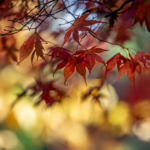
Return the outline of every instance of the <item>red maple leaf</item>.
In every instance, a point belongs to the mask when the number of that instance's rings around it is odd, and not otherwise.
[[[139,75],[141,74],[141,69],[138,63],[137,62],[126,58],[126,62],[119,67],[118,72],[118,77],[116,82],[122,78],[125,74],[126,72],[128,77],[134,85],[135,88],[135,74],[136,72],[140,74]]]
[[[61,97],[64,96],[65,93],[54,86],[54,81],[52,81],[48,83],[42,83],[42,82],[37,80],[36,83],[36,85],[31,88],[35,90],[33,91],[36,92],[36,93],[40,91],[41,89],[42,93],[40,97],[40,103],[43,99],[45,101],[48,106],[54,105],[52,104],[55,102],[60,102]]]
[[[142,25],[145,20],[145,23],[149,32],[150,32],[150,14],[149,16],[150,12],[150,0],[145,0],[140,2],[134,6],[132,7],[137,9],[136,10],[136,11],[134,23],[135,25],[138,21],[142,27]]]
[[[86,68],[88,69],[90,74],[92,69],[96,63],[96,61],[103,63],[105,66],[105,63],[103,59],[103,58],[96,54],[96,53],[100,53],[104,51],[108,51],[100,48],[96,48],[96,46],[95,46],[90,49],[86,50],[80,50],[75,53],[68,58],[67,61],[64,60],[58,64],[54,72],[54,73],[58,70],[64,68],[64,73],[63,71],[64,78],[64,82],[65,84],[67,80],[74,72],[76,68],[76,70],[84,79],[86,84]]]
[[[118,53],[109,60],[107,62],[106,73],[114,68],[117,63],[118,75],[118,77],[116,81],[116,82],[122,78],[125,74],[126,72],[128,77],[134,85],[135,87],[135,75],[136,71],[140,76],[141,73],[141,69],[137,61],[133,58],[132,57],[129,52],[130,59],[126,58],[120,54]]]
[[[67,63],[68,62],[68,58],[71,57],[71,54],[69,53],[70,51],[64,48],[60,47],[51,47],[49,53],[51,53],[51,59],[55,58],[53,57],[58,57],[63,60]]]
[[[147,53],[143,52],[140,52],[136,53],[136,54],[134,58],[133,58],[129,52],[129,55],[130,59],[126,58],[120,54],[119,53],[114,56],[106,63],[107,65],[106,69],[106,73],[114,68],[117,63],[118,73],[118,77],[116,83],[119,80],[127,73],[128,78],[129,78],[134,85],[135,87],[135,75],[136,71],[140,76],[141,74],[141,69],[148,75],[150,75],[150,69],[149,71],[150,65],[150,57]]]
[[[64,60],[58,64],[54,72],[55,74],[56,71],[61,69],[64,68],[64,73],[63,71],[64,77],[64,84],[65,84],[68,78],[74,73],[75,69],[75,58],[71,55],[70,55],[67,60],[67,61]]]
[[[29,95],[33,97],[35,96],[40,92],[42,92],[40,96],[39,97],[39,102],[38,100],[36,104],[38,104],[43,100],[45,101],[48,106],[54,105],[52,104],[55,102],[60,102],[63,95],[64,97],[65,93],[65,92],[59,89],[54,85],[55,81],[48,82],[44,83],[42,81],[38,80],[36,80],[36,82],[33,86],[29,86],[23,93],[23,95],[21,93],[21,96],[23,96],[27,93],[28,90],[32,90],[32,94]]]
[[[107,72],[111,70],[117,65],[118,70],[119,68],[122,63],[122,62],[126,61],[126,58],[119,53],[118,53],[115,55],[110,59],[106,62],[106,66],[107,64],[106,68],[106,72],[105,77],[107,73]]]
[[[43,40],[37,32],[36,32],[32,34],[23,44],[20,49],[20,60],[17,64],[17,65],[19,64],[30,55],[33,50],[34,49],[34,51],[31,58],[31,63],[33,60],[33,59],[35,52],[37,56],[37,60],[39,56],[45,60],[44,56],[43,55],[43,51],[44,49],[42,45],[41,41],[46,42],[48,41]],[[35,50],[34,48],[35,47]]]
[[[100,23],[104,23],[104,22],[93,20],[85,20],[89,15],[90,14],[85,14],[81,16],[76,18],[76,19],[72,25],[72,26],[67,29],[66,31],[67,31],[64,38],[64,41],[63,46],[70,37],[72,34],[74,41],[76,41],[80,46],[79,37],[79,31],[87,31],[92,33],[95,34],[91,29],[86,26],[88,26],[95,25],[93,24]]]
[[[80,50],[75,53],[74,54],[74,55],[78,55],[76,59],[82,59],[84,60],[80,63],[83,63],[86,68],[88,69],[90,74],[91,74],[91,71],[94,66],[96,62],[97,61],[103,63],[105,66],[105,63],[103,59],[104,58],[102,58],[98,55],[95,53],[100,53],[104,51],[108,51],[109,50],[105,50],[100,48],[96,48],[96,46],[92,47],[91,49],[85,50]]]
[[[135,56],[135,58],[134,58],[138,63],[142,69],[145,73],[146,74],[149,76],[150,76],[150,57],[147,53],[143,52],[138,52]]]

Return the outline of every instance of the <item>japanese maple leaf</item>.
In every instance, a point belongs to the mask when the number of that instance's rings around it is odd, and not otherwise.
[[[142,68],[143,72],[149,76],[150,76],[150,57],[147,53],[143,52],[138,52],[135,56],[135,58],[134,58],[140,66]]]
[[[81,75],[82,75],[85,81],[86,84],[86,69],[84,63],[82,62],[83,60],[83,58],[77,58],[74,56],[70,56],[66,63],[64,60],[58,64],[54,72],[54,73],[58,70],[64,68],[64,73],[63,71],[64,79],[64,84],[66,84],[66,82],[71,75],[73,75],[74,71],[75,73],[75,68],[77,72]]]
[[[75,65],[74,66],[75,61],[75,58],[69,53],[70,51],[64,48],[60,47],[52,47],[50,51],[52,58],[57,57],[58,57],[63,61],[59,63],[56,68],[53,74],[54,75],[56,71],[60,69],[65,68],[64,71],[64,80],[65,82],[63,83],[66,83],[67,80],[74,72],[75,67],[74,69]]]
[[[132,57],[130,53],[129,52],[130,59],[126,58],[120,54],[118,53],[109,60],[107,62],[106,73],[111,70],[116,66],[114,65],[117,65],[118,73],[118,77],[116,83],[119,80],[127,73],[128,78],[129,78],[134,85],[135,87],[135,75],[136,71],[140,76],[141,72],[141,68],[137,61],[133,58]]]
[[[31,58],[31,62],[34,56],[34,55],[36,52],[37,58],[37,60],[39,56],[45,60],[45,59],[43,55],[43,51],[44,49],[42,45],[41,41],[45,42],[47,41],[43,40],[37,32],[36,32],[32,34],[23,44],[20,49],[20,60],[17,65],[19,64],[30,55],[33,50],[33,48],[35,52],[33,53],[33,56]]]
[[[67,79],[74,73],[75,69],[75,58],[73,57],[74,58],[70,59],[68,63],[64,69],[63,76],[64,74],[64,83],[66,83]]]
[[[50,48],[49,54],[50,52],[51,54],[51,59],[55,58],[53,57],[58,57],[63,60],[67,63],[68,62],[68,58],[71,57],[71,54],[69,53],[70,51],[64,48],[60,47],[54,47]]]
[[[75,69],[75,58],[72,56],[70,56],[67,60],[67,61],[64,60],[58,64],[54,72],[54,73],[58,70],[64,68],[64,73],[63,71],[64,79],[64,84],[66,84],[67,79],[74,73]]]
[[[53,47],[49,49],[52,49],[48,52],[50,52],[52,57],[50,58],[53,59],[54,57],[58,57],[63,61],[59,63],[56,68],[53,74],[54,75],[56,71],[65,67],[64,72],[64,78],[65,82],[64,82],[65,84],[67,80],[74,72],[74,61],[75,61],[73,56],[69,53],[70,51],[64,48],[60,47]]]
[[[87,31],[92,33],[95,34],[91,29],[86,26],[88,26],[95,25],[93,24],[100,23],[104,23],[104,22],[93,20],[85,20],[89,15],[90,14],[85,14],[79,17],[79,15],[74,22],[71,27],[70,27],[65,31],[67,31],[64,38],[64,41],[63,46],[70,37],[72,34],[74,41],[76,41],[80,46],[79,37],[79,31]]]
[[[135,5],[133,8],[136,8],[136,11],[134,23],[135,25],[138,21],[139,22],[141,26],[142,26],[142,25],[145,20],[145,23],[149,32],[150,32],[150,14],[149,16],[150,12],[150,0],[145,0],[143,1],[142,1]]]
[[[103,63],[105,66],[105,63],[103,59],[104,58],[102,58],[98,55],[95,53],[100,53],[104,51],[108,51],[100,48],[96,48],[96,46],[95,46],[90,49],[86,50],[80,50],[75,53],[71,56],[69,57],[67,61],[64,60],[58,64],[54,72],[54,73],[58,70],[64,68],[64,73],[63,71],[64,78],[64,82],[65,84],[67,80],[75,71],[76,70],[84,79],[86,84],[86,67],[89,71],[90,74],[92,69],[96,63],[96,61]]]
[[[140,76],[141,72],[141,68],[137,62],[133,60],[127,59],[126,57],[126,62],[122,65],[119,67],[118,72],[118,77],[116,82],[122,78],[125,74],[126,72],[128,77],[134,85],[135,88],[135,75],[136,71]]]
[[[65,95],[66,94],[62,91],[58,89],[54,86],[54,81],[48,82],[49,83],[44,83],[38,80],[36,80],[36,84],[33,86],[28,88],[28,89],[32,89],[33,91],[33,92],[32,96],[36,95],[39,91],[42,91],[42,94],[40,96],[40,101],[37,103],[39,103],[43,100],[45,101],[48,106],[54,105],[52,104],[55,102],[60,102],[61,97]]]
[[[117,65],[118,71],[118,77],[116,83],[119,80],[127,73],[128,78],[129,78],[134,85],[135,87],[135,75],[137,72],[140,76],[141,74],[141,70],[143,70],[146,74],[150,76],[150,57],[147,53],[143,52],[137,52],[133,59],[133,57],[132,57],[130,53],[129,54],[130,59],[126,58],[120,54],[119,53],[114,56],[109,60],[107,61],[106,66],[107,64],[106,69],[106,73],[111,70],[116,66],[114,65]]]
[[[73,55],[77,56],[76,59],[75,66],[76,64],[76,70],[84,79],[86,83],[86,79],[85,77],[86,73],[86,69],[85,69],[86,67],[89,71],[89,76],[91,73],[92,69],[96,63],[96,61],[103,63],[105,66],[105,63],[103,59],[103,58],[96,54],[96,53],[100,53],[105,51],[109,51],[104,49],[98,48],[96,48],[96,46],[92,47],[91,49],[85,50],[80,50],[73,54]]]
[[[107,73],[107,72],[111,70],[117,65],[117,69],[119,69],[119,68],[122,63],[122,62],[126,61],[126,58],[122,55],[119,53],[118,53],[115,55],[110,59],[106,62],[106,72],[105,77]]]

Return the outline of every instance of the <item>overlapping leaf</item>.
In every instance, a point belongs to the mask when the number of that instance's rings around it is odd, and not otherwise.
[[[138,73],[140,73],[140,68],[139,64],[135,61],[133,61],[129,59],[127,59],[126,62],[119,67],[118,72],[119,73],[118,76],[117,81],[121,79],[125,74],[126,72],[128,77],[134,85],[135,87],[135,75],[136,71]]]
[[[107,64],[106,71],[106,75],[107,73],[107,72],[111,70],[117,65],[118,70],[121,64],[123,60],[124,61],[127,59],[119,53],[115,55],[111,58],[111,59],[107,61],[106,66]]]
[[[143,52],[138,52],[135,56],[135,58],[134,58],[138,63],[142,69],[145,73],[146,74],[149,76],[150,76],[150,57],[147,53]]]
[[[88,69],[90,74],[91,74],[91,71],[94,66],[96,62],[97,61],[103,63],[105,66],[105,63],[103,59],[103,58],[96,54],[96,53],[100,53],[104,51],[108,51],[100,48],[96,48],[95,46],[90,49],[86,50],[81,50],[77,51],[74,55],[78,55],[77,58],[82,58],[83,60],[84,66]]]
[[[31,63],[33,60],[34,54],[36,53],[38,59],[39,56],[45,60],[44,56],[43,55],[43,51],[44,49],[41,42],[45,42],[47,41],[43,40],[37,32],[36,32],[32,34],[23,44],[20,49],[20,60],[17,65],[19,64],[30,55],[34,48],[34,51],[31,58]]]
[[[51,54],[51,59],[55,58],[53,57],[58,57],[63,60],[67,63],[68,62],[68,58],[71,57],[71,54],[69,53],[70,51],[64,48],[60,47],[54,47],[50,48],[49,54],[50,52]]]
[[[136,11],[134,23],[135,25],[138,21],[142,27],[142,25],[145,20],[145,23],[149,32],[150,32],[150,0],[145,0],[143,1],[142,1],[135,5],[133,8],[136,8]]]
[[[75,69],[75,58],[71,55],[67,58],[69,59],[63,60],[61,60],[63,61],[59,63],[56,68],[54,72],[55,74],[56,71],[61,69],[64,68],[64,73],[63,71],[64,79],[64,83],[66,83],[67,79],[74,73]]]
[[[137,74],[141,75],[141,70],[142,70],[148,75],[150,75],[150,56],[146,53],[142,52],[138,52],[133,59],[133,57],[132,57],[130,53],[129,54],[130,59],[126,58],[120,54],[119,53],[114,56],[109,60],[107,62],[106,73],[111,70],[116,66],[114,65],[117,65],[118,71],[118,76],[117,81],[119,80],[127,73],[128,78],[129,78],[134,85],[135,87],[135,73],[139,73]]]
[[[90,28],[86,27],[89,26],[93,25],[97,23],[104,23],[104,22],[93,20],[85,20],[89,15],[90,14],[85,14],[81,16],[76,18],[76,19],[72,25],[73,26],[69,27],[66,31],[67,31],[64,38],[64,41],[63,46],[70,37],[72,34],[74,41],[75,41],[79,44],[80,44],[79,39],[79,31],[86,31],[90,32],[94,34],[94,33]]]
[[[90,74],[91,74],[92,69],[96,63],[96,61],[103,63],[105,66],[105,63],[103,59],[103,58],[96,54],[96,53],[100,53],[106,51],[107,51],[107,50],[99,48],[95,48],[97,47],[95,46],[90,49],[86,50],[80,50],[75,53],[74,54],[69,56],[67,60],[67,61],[63,59],[62,59],[63,61],[58,64],[56,68],[54,73],[58,70],[64,68],[64,78],[65,84],[67,80],[74,72],[76,68],[76,70],[84,79],[86,84],[86,68],[88,69]]]
[[[86,72],[86,68],[87,68],[89,72],[89,76],[90,75],[93,68],[96,63],[96,61],[97,61],[104,64],[105,66],[105,63],[103,59],[103,58],[96,54],[96,53],[100,53],[106,51],[107,51],[107,50],[99,48],[96,48],[96,46],[92,47],[91,49],[85,50],[80,50],[78,51],[73,55],[77,56],[76,60],[82,60],[81,62],[77,63],[76,68],[77,71],[84,79],[86,83],[86,76],[85,78]]]

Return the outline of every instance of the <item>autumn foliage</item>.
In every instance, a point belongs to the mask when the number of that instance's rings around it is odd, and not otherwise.
[[[58,70],[63,69],[64,85],[73,84],[68,81],[76,71],[82,77],[88,86],[87,79],[91,74],[93,69],[97,62],[102,65],[99,69],[101,75],[99,75],[103,80],[107,80],[111,71],[117,66],[118,76],[114,83],[118,81],[126,74],[129,79],[133,84],[136,89],[136,79],[139,75],[141,78],[143,72],[150,77],[150,55],[145,50],[138,51],[132,48],[124,46],[126,41],[130,41],[132,37],[137,36],[134,34],[130,30],[140,22],[141,28],[145,28],[146,32],[150,33],[150,0],[92,0],[94,1],[86,0],[77,0],[73,2],[66,0],[31,0],[27,1],[22,0],[21,2],[14,1],[2,0],[0,3],[0,19],[3,21],[8,21],[5,27],[1,27],[0,39],[0,48],[2,51],[6,51],[6,55],[2,57],[9,57],[21,67],[23,61],[30,57],[32,66],[35,66],[34,58],[38,59],[39,57],[43,59],[43,63],[38,66],[42,70],[47,63],[52,67],[56,66],[52,73],[53,75],[57,74]],[[40,100],[44,100],[47,104],[51,105],[58,100],[57,98],[65,95],[65,92],[63,92],[53,85],[55,81],[44,83],[38,80],[37,80],[36,84],[28,88],[22,94],[23,97],[28,89],[32,89],[35,93],[41,90],[43,91]],[[15,39],[13,36],[27,30],[33,33],[21,44],[19,55],[19,60],[17,60],[16,52],[19,51],[15,48],[14,41],[8,46],[6,43],[11,36],[11,40]],[[45,31],[51,30],[51,35],[56,41],[56,43],[46,38],[41,34]],[[111,48],[114,46],[120,48],[120,52],[115,54],[108,60],[107,57],[111,52]],[[59,31],[54,31],[51,29],[52,25],[56,27],[56,23],[52,23],[55,21],[61,21],[60,27],[63,28]],[[51,96],[49,92],[51,89],[57,93],[55,96]],[[43,45],[49,45],[46,49]],[[68,28],[64,30],[66,24]],[[69,16],[72,18],[70,21]],[[114,38],[113,33],[115,34],[115,38]],[[124,54],[121,54],[123,50]]]

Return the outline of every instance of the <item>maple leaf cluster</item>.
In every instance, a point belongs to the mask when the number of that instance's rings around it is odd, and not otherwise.
[[[95,53],[100,53],[107,50],[99,48],[96,48],[96,46],[93,47],[85,50],[79,50],[73,54],[70,54],[70,51],[62,47],[54,47],[50,49],[51,59],[58,56],[62,61],[57,66],[54,72],[54,73],[58,70],[64,68],[64,73],[63,71],[64,78],[64,82],[65,84],[67,80],[75,71],[76,70],[84,79],[86,84],[86,67],[88,70],[90,75],[92,70],[97,60],[99,62],[100,62],[106,66],[106,73],[114,68],[117,63],[117,65],[118,70],[119,74],[117,80],[117,81],[123,77],[126,72],[128,77],[131,80],[135,86],[135,72],[137,72],[140,76],[141,74],[141,68],[146,74],[150,74],[148,73],[149,71],[147,66],[148,62],[148,59],[149,55],[141,52],[136,54],[134,59],[129,52],[130,59],[126,58],[122,55],[118,53],[114,56],[105,64],[104,59]],[[94,8],[87,11],[81,16],[76,18],[74,22],[66,31],[63,44],[64,45],[72,35],[73,40],[82,46],[80,42],[79,35],[79,31],[85,32],[87,31],[92,34],[96,35],[91,29],[87,27],[98,23],[106,23],[104,22],[93,20],[86,20],[87,17],[92,13],[98,12],[100,8],[98,9]],[[44,59],[45,59],[43,53],[44,48],[43,47],[41,42],[46,42],[40,36],[37,32],[35,32],[25,41],[21,47],[20,52],[20,60],[18,64],[20,64],[23,60],[29,56],[32,51],[33,51],[31,58],[31,62],[33,62],[33,58],[36,52],[37,58],[40,56]],[[147,13],[147,9],[149,5],[149,1],[143,2],[139,2],[134,8],[136,7],[136,14],[134,24],[139,21],[142,26],[143,20],[148,18],[143,16],[148,16]],[[112,18],[116,19],[118,17],[117,16],[114,18],[114,14],[110,15],[110,24],[112,24],[111,19],[112,21]],[[140,9],[141,7],[144,11],[140,14]],[[149,30],[149,24],[147,24],[147,20],[145,20],[146,24]],[[104,7],[103,5],[103,9],[104,11]],[[109,5],[108,3],[107,6]],[[114,20],[113,23],[114,25]]]
[[[125,58],[124,56],[119,53],[114,56],[109,60],[108,60],[106,64],[107,64],[106,73],[111,70],[117,65],[119,75],[118,73],[118,76],[117,81],[121,79],[125,74],[126,72],[128,77],[133,83],[135,87],[135,74],[141,75],[141,71],[143,70],[149,77],[150,73],[150,57],[147,53],[143,52],[138,52],[134,57],[134,58],[132,57],[130,53],[129,54],[130,60],[129,58]]]
[[[104,59],[95,53],[100,53],[107,50],[102,49],[100,48],[96,48],[96,46],[92,47],[92,48],[84,50],[79,50],[75,53],[71,55],[67,49],[60,47],[55,47],[51,48],[50,52],[52,58],[57,57],[58,57],[63,60],[62,61],[62,62],[58,64],[56,68],[54,73],[58,70],[64,68],[64,80],[66,84],[67,79],[73,74],[75,70],[84,78],[86,84],[86,68],[88,69],[90,74],[91,74],[92,69],[96,63],[96,61],[103,63],[105,65]],[[20,52],[20,61],[17,63],[19,64],[31,54],[32,51],[31,62],[33,62],[33,59],[36,52],[37,57],[41,57],[45,60],[44,56],[43,55],[43,51],[44,49],[41,42],[45,42],[47,41],[43,40],[37,32],[35,32],[25,41],[21,47]],[[74,23],[70,28],[68,28],[64,38],[64,45],[67,40],[68,40],[72,32],[73,32],[73,39],[79,44],[80,44],[79,39],[79,35],[78,30],[81,31],[88,31],[94,33],[92,30],[85,26],[89,26],[98,23],[103,23],[100,21],[89,20],[85,20],[88,16],[89,14],[86,14],[82,16],[77,18]],[[33,50],[34,48],[34,52]]]
[[[43,42],[41,41],[47,42],[41,38],[38,33],[37,34],[36,32],[32,34],[28,39],[29,40],[26,40],[23,44],[20,49],[20,61],[17,63],[19,64],[30,55],[32,51],[33,51],[31,59],[31,62],[33,62],[33,59],[36,52],[37,58],[37,60],[39,56],[44,59],[45,59],[43,55],[43,51],[44,49],[41,42]],[[34,48],[34,52],[33,50]]]
[[[70,38],[71,34],[72,34],[74,41],[78,43],[79,44],[80,44],[79,39],[79,31],[83,31],[87,32],[86,31],[90,32],[94,34],[94,33],[90,28],[86,27],[89,26],[93,25],[97,23],[104,23],[104,22],[93,20],[85,20],[89,15],[90,14],[85,14],[80,17],[77,17],[75,21],[74,22],[71,27],[70,27],[65,31],[67,31],[64,38],[64,43],[63,43],[64,45],[69,38]]]
[[[30,7],[29,1],[23,0],[20,2],[18,10],[22,9],[22,11],[16,11],[14,2],[6,0],[2,0],[0,3],[0,7],[5,12],[0,11],[0,20],[7,17],[11,23],[9,27],[10,29],[5,30],[0,33],[3,46],[0,46],[1,49],[6,51],[6,57],[9,57],[15,61],[17,61],[15,53],[17,50],[14,43],[9,47],[6,43],[7,38],[3,35],[11,35],[26,30],[30,30],[34,29],[35,31],[22,45],[20,49],[20,57],[17,66],[28,57],[31,55],[31,63],[33,64],[34,57],[37,56],[37,61],[40,56],[46,63],[50,61],[51,65],[55,60],[59,59],[60,63],[56,60],[54,64],[57,62],[56,67],[53,73],[54,75],[59,69],[64,69],[63,73],[64,79],[64,84],[66,84],[67,80],[73,75],[75,71],[82,76],[86,84],[87,69],[90,75],[94,66],[95,66],[96,62],[100,62],[105,68],[105,79],[108,72],[115,68],[117,65],[118,73],[117,81],[121,79],[126,74],[135,87],[136,72],[140,77],[142,71],[149,76],[150,74],[150,57],[148,53],[144,52],[137,52],[132,56],[129,48],[124,48],[124,43],[137,35],[132,33],[131,29],[133,28],[135,24],[139,22],[142,27],[145,22],[148,31],[150,32],[150,0],[111,0],[105,1],[101,0],[93,1],[88,0],[86,1],[82,0],[73,2],[63,0],[59,1],[48,0],[47,2],[43,1],[36,1],[32,0],[32,4],[36,7]],[[118,53],[105,63],[105,59],[100,54],[108,51],[105,47],[98,48],[103,45],[101,42],[108,44],[112,46],[114,45],[126,50],[128,53],[128,58]],[[59,19],[66,22],[62,25],[68,24],[70,25],[63,36],[64,30],[61,30],[56,33],[52,31],[53,21]],[[62,43],[55,44],[48,40],[44,40],[39,34],[43,31],[49,32],[47,31],[51,29],[51,34],[56,40],[63,37]],[[75,19],[70,21],[64,18],[60,18],[58,14],[65,11]],[[44,49],[43,42],[47,44],[53,44],[54,46],[49,47],[48,51]],[[48,93],[43,92],[42,98],[49,97],[50,98]],[[77,10],[82,10],[82,14],[77,15]],[[15,28],[15,23],[20,24],[20,28]],[[86,7],[79,8],[82,3]],[[108,41],[113,37],[113,43]],[[39,86],[43,87],[44,85],[38,82]],[[43,91],[49,91],[45,87]],[[111,37],[115,31],[116,35]],[[48,24],[46,28],[45,28],[44,24]],[[75,45],[78,47],[74,50]],[[72,7],[77,9],[69,9]],[[47,57],[51,57],[48,61]],[[45,86],[49,89],[49,86]],[[46,22],[48,19],[49,23]],[[46,103],[48,103],[46,99]]]
[[[86,84],[86,67],[88,70],[90,75],[92,70],[92,69],[97,61],[103,63],[105,65],[104,59],[95,53],[100,53],[107,50],[102,49],[100,48],[96,48],[96,46],[93,47],[87,50],[79,50],[72,55],[71,55],[66,51],[63,48],[61,51],[61,48],[57,48],[59,53],[60,57],[63,61],[58,64],[56,68],[54,73],[58,70],[64,68],[64,73],[63,71],[64,76],[65,84],[67,80],[72,74],[73,74],[75,70],[84,78]],[[53,56],[56,51],[54,53],[54,49],[51,50]],[[66,56],[68,56],[67,58],[66,60]],[[65,57],[61,57],[64,56],[65,54]]]
[[[149,32],[150,32],[150,14],[149,16],[150,12],[150,9],[149,11],[150,5],[150,0],[146,0],[139,2],[137,5],[133,6],[136,10],[135,18],[134,23],[135,25],[138,21],[142,27],[144,20],[145,22],[145,23]]]

